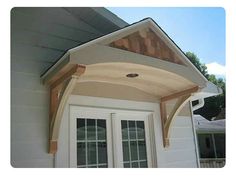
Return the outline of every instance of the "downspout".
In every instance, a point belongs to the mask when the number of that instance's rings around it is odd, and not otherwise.
[[[196,157],[197,167],[200,168],[200,160],[199,153],[198,144],[197,135],[194,122],[194,116],[193,111],[194,111],[204,106],[205,103],[203,98],[202,98],[198,100],[198,104],[194,106],[192,106],[191,100],[190,102],[191,116],[191,120],[193,128],[191,129],[193,129],[194,141],[195,147]]]

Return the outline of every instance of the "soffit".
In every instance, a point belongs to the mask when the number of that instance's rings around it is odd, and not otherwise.
[[[79,78],[78,82],[101,82],[114,84],[123,85],[127,86],[134,87],[145,92],[153,95],[159,98],[164,96],[178,92],[182,90],[194,87],[196,84],[176,74],[167,71],[146,66],[137,64],[125,63],[103,63],[105,64],[100,64],[88,65],[84,74]],[[135,78],[129,78],[125,76],[130,73],[137,73],[139,76]]]

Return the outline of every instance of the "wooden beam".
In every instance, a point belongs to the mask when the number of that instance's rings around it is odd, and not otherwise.
[[[57,143],[59,142],[55,141],[50,140],[49,143],[49,153],[54,154],[56,153],[57,149],[58,145],[57,147]]]
[[[72,68],[63,74],[60,78],[56,79],[53,80],[53,82],[50,87],[52,88],[50,89],[53,89],[59,85],[64,81],[73,75],[77,75],[78,76],[82,75],[85,71],[85,67],[86,68],[84,65],[76,64],[72,67]]]
[[[170,144],[169,138],[171,125],[174,119],[182,109],[189,100],[191,96],[191,94],[189,94],[178,98],[177,103],[176,101],[175,105],[168,116],[168,118],[167,119],[166,108],[166,102],[161,102],[160,105],[161,116],[162,126],[163,145],[165,148],[169,146]]]
[[[164,145],[165,149],[167,147],[170,145],[169,138],[171,123],[172,125],[173,120],[178,114],[184,106],[189,100],[191,96],[191,94],[197,91],[198,90],[198,86],[195,86],[195,87],[178,92],[161,98],[160,105],[160,110],[162,125],[163,147]],[[166,109],[166,102],[171,100],[176,99],[177,97],[177,103],[176,101],[175,105],[168,116],[167,118]]]
[[[191,94],[187,95],[186,95],[179,98],[174,107],[169,115],[164,127],[165,129],[165,141],[167,141],[166,146],[169,146],[169,140],[170,130],[172,123],[174,119],[182,109],[189,100],[191,96]]]
[[[170,100],[178,98],[182,96],[190,94],[198,91],[199,88],[200,87],[196,86],[195,87],[188,89],[175,93],[171,94],[172,95],[165,96],[161,98],[161,102],[165,102]]]
[[[160,102],[160,108],[161,118],[162,128],[162,132],[163,146],[166,147],[169,145],[169,141],[166,141],[166,138],[165,125],[167,119],[166,110],[166,103],[164,102]]]
[[[54,154],[56,153],[57,149],[57,142],[59,134],[60,126],[63,113],[64,109],[65,106],[69,96],[71,93],[76,83],[78,78],[85,72],[86,67],[82,65],[76,64],[72,67],[72,68],[63,74],[60,78],[55,79],[53,80],[55,81],[50,84],[50,112],[49,116],[50,120],[49,133],[49,153]]]
[[[58,140],[59,133],[61,121],[64,109],[65,106],[69,96],[73,89],[75,84],[76,84],[78,77],[79,76],[73,76],[69,79],[68,79],[62,88],[60,95],[60,96],[54,104],[57,107],[53,107],[50,109],[54,109],[54,111],[49,113],[51,113],[50,121],[50,125],[49,130],[50,130],[49,135],[50,133],[49,140],[49,153],[55,154],[57,147],[55,148],[57,140]]]

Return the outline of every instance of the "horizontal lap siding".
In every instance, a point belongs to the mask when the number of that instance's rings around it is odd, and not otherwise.
[[[48,127],[49,95],[48,88],[40,83],[40,76],[69,49],[102,34],[92,26],[79,19],[74,17],[62,8],[35,8],[31,9],[25,8],[14,8],[11,12],[11,163],[13,167],[53,167],[53,156],[47,153],[48,147]]]
[[[26,70],[21,72],[16,72],[12,71],[11,74],[11,76],[12,80],[11,85],[13,89],[18,89],[17,92],[18,94],[18,91],[26,91],[26,90],[30,91],[41,92],[41,93],[46,92],[44,93],[48,92],[48,88],[41,84],[39,75],[35,75],[33,72],[33,70],[30,70],[30,74],[29,72],[28,74]],[[22,64],[18,64],[18,66],[20,65]],[[13,80],[14,77],[14,82]]]
[[[190,168],[197,167],[197,158],[195,148],[194,137],[191,119],[190,114],[188,115],[190,116],[178,116],[173,120],[172,125],[170,129],[170,146],[167,148],[163,148],[162,141],[163,140],[157,140],[162,143],[157,145],[157,151],[158,167],[175,168]],[[189,108],[188,104],[185,108]],[[159,132],[161,133],[160,129]]]

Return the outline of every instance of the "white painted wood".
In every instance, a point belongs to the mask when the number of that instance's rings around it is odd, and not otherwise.
[[[120,161],[122,156],[119,154],[122,152],[116,152],[121,148],[117,146],[121,145],[120,144],[119,142],[121,137],[120,137],[119,133],[116,132],[117,130],[120,126],[121,125],[117,124],[116,113],[112,113],[110,114],[111,116],[111,123],[112,131],[111,129],[112,137],[111,135],[112,139],[112,153],[113,163],[113,167],[120,168],[118,167],[122,167],[122,166],[119,161]]]
[[[12,105],[16,105],[32,107],[32,106],[45,107],[49,104],[48,99],[49,101],[48,95],[50,94],[43,92],[38,92],[31,90],[22,89],[18,89],[12,88],[11,91],[11,103]]]
[[[31,91],[45,93],[47,94],[48,90],[47,88],[40,83],[40,79],[39,75],[35,75],[29,74],[25,72],[18,72],[12,71],[11,74],[11,79],[12,77],[11,83],[11,87],[15,89],[20,89],[18,90],[27,91],[25,90]]]
[[[153,166],[152,160],[150,140],[148,117],[151,112],[142,112],[128,111],[112,109],[96,108],[85,107],[77,106],[70,106],[70,143],[70,167],[76,167],[76,155],[77,157],[76,150],[76,118],[80,118],[103,119],[107,119],[107,144],[108,148],[107,152],[108,156],[108,167],[114,167],[123,168],[123,156],[122,145],[121,124],[121,120],[140,120],[144,121],[145,127],[145,133],[147,153],[148,164],[149,168]]]
[[[150,146],[151,160],[153,161],[151,162],[152,166],[150,166],[154,168],[158,167],[157,163],[157,159],[156,155],[157,157],[156,148],[156,143],[154,129],[155,124],[154,126],[154,124],[153,113],[152,113],[148,115],[148,128],[149,132]]]
[[[120,156],[116,158],[118,163],[117,166],[122,168],[123,166],[123,158],[122,141],[121,122],[121,120],[137,120],[144,121],[145,131],[145,139],[146,145],[147,159],[148,167],[153,167],[153,162],[152,164],[153,158],[151,151],[150,135],[149,126],[148,116],[150,115],[150,112],[140,112],[130,111],[126,111],[119,110],[116,114],[116,120],[114,125],[116,125],[115,133],[117,134],[116,141],[116,146],[119,146],[116,148],[117,154],[117,156]]]
[[[182,162],[175,162],[169,163],[163,167],[167,168],[195,168],[195,162],[189,161],[184,161]]]
[[[11,118],[11,122],[13,126],[13,124],[18,124],[18,123],[22,124],[26,123],[33,124],[33,123],[41,125],[42,124],[44,126],[48,119],[48,107],[35,107],[12,105],[11,108],[11,116],[14,117],[18,117],[16,118]]]
[[[179,128],[172,126],[172,128],[170,130],[171,135],[170,138],[184,138],[182,137],[187,138],[191,138],[193,137],[192,128],[192,127]]]
[[[44,138],[45,135],[47,135],[48,127],[48,125],[44,123],[45,124],[39,123],[40,124],[33,122],[35,123],[30,123],[26,122],[24,123],[16,123],[11,125],[12,130],[11,128],[12,138],[13,138],[17,141],[25,141],[30,140],[32,141],[36,139],[40,139]]]
[[[53,167],[53,158],[49,155],[47,153],[47,148],[44,146],[47,146],[48,141],[47,139],[37,138],[32,140],[28,139],[24,140],[16,140],[13,142],[11,142],[11,165],[14,167],[27,167],[31,168],[34,167],[38,168],[43,167]],[[44,164],[40,161],[44,161],[45,162]],[[23,131],[18,131],[18,133],[22,132]]]
[[[112,134],[111,130],[111,115],[109,112],[109,111],[102,109],[97,109],[86,107],[74,106],[70,106],[70,118],[69,116],[70,122],[70,167],[77,167],[77,157],[76,138],[77,140],[76,133],[76,120],[77,118],[96,119],[105,119],[106,121],[107,141],[107,149],[108,163],[108,167],[113,167],[113,159],[112,144],[113,146],[111,139],[112,139],[111,134]]]
[[[120,100],[107,98],[91,97],[87,96],[71,95],[68,101],[67,108],[70,105],[74,105],[86,108],[94,108],[109,111],[109,113],[115,113],[117,118],[118,111],[128,112],[132,113],[133,111],[139,113],[143,112],[147,114],[153,113],[153,130],[155,138],[155,146],[156,154],[150,154],[156,157],[156,165],[159,167],[197,167],[196,158],[195,148],[193,134],[191,122],[191,118],[186,116],[177,116],[173,123],[173,130],[170,134],[170,147],[166,149],[163,147],[162,138],[161,122],[160,117],[159,104],[157,103],[138,102],[134,101]],[[59,143],[61,139],[69,140],[66,136],[67,133],[62,130],[60,132]],[[61,151],[64,151],[63,147],[59,146],[57,155],[61,155]],[[64,157],[69,157],[63,155],[62,158],[58,158],[58,160],[63,160]],[[64,114],[63,118],[67,118],[68,120],[68,115]],[[64,129],[68,129],[71,127],[64,127]],[[150,136],[152,132],[151,133],[149,129]],[[66,165],[63,167],[67,167]],[[69,146],[69,144],[66,145]]]

